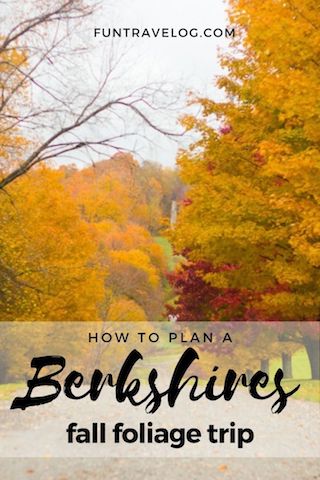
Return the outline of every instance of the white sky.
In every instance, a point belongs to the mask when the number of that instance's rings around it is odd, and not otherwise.
[[[166,80],[180,86],[186,92],[191,90],[200,93],[205,96],[217,97],[221,95],[214,87],[214,77],[221,72],[218,61],[218,49],[224,50],[228,45],[229,40],[222,38],[179,38],[115,39],[115,45],[120,44],[122,49],[130,49],[131,60],[127,63],[132,66],[132,78],[140,77],[141,82],[153,80]],[[103,11],[95,20],[94,25],[98,27],[148,27],[189,28],[196,27],[202,30],[206,28],[224,28],[228,26],[225,10],[226,4],[224,0],[171,0],[154,1],[142,0],[114,0],[110,6],[110,0],[104,0]],[[164,164],[173,165],[178,145],[173,142],[157,135],[153,140],[153,145],[141,145],[140,151],[143,157],[160,162]],[[110,40],[99,37],[94,41],[102,47]]]
[[[107,28],[166,28],[178,30],[182,28],[195,28],[199,30],[229,27],[225,10],[227,0],[142,0],[101,0],[101,7],[95,15],[84,19],[72,42],[87,47],[87,56],[76,58],[72,71],[69,63],[59,64],[60,58],[55,65],[46,64],[41,74],[47,87],[59,89],[55,74],[57,69],[67,85],[67,91],[76,92],[79,86],[86,93],[92,89],[100,74],[108,64],[108,51],[116,56],[125,53],[125,58],[121,60],[120,70],[116,69],[116,79],[109,88],[127,94],[138,86],[149,84],[153,82],[166,82],[179,92],[181,97],[173,112],[153,113],[152,121],[170,131],[181,129],[177,124],[177,118],[183,113],[187,113],[186,101],[188,92],[193,92],[205,97],[222,98],[222,93],[214,87],[215,77],[221,73],[218,58],[218,50],[227,50],[230,40],[223,38],[120,38],[114,39],[112,45],[110,39],[101,37],[93,38],[93,27]],[[156,161],[166,165],[174,165],[177,149],[191,141],[190,137],[174,141],[136,124],[137,119],[133,120],[125,118],[127,131],[138,130],[140,134],[148,137],[149,142],[142,138],[122,141],[122,147],[136,150],[137,158]],[[76,157],[70,158],[65,156],[56,162],[63,163],[75,162],[80,165],[88,163],[88,151],[76,151]],[[10,0],[7,5],[7,11],[0,10],[0,20],[4,14],[8,22],[16,19],[17,5],[20,1]],[[117,125],[97,124],[85,128],[98,131],[101,138],[101,129],[107,128],[117,130]],[[22,5],[30,16],[28,0]],[[98,157],[90,159],[96,161],[102,158],[97,152]],[[33,100],[39,100],[35,93]],[[43,91],[39,92],[42,100]],[[68,49],[67,42],[63,48]],[[69,97],[65,95],[66,102]],[[48,101],[44,96],[43,101]]]

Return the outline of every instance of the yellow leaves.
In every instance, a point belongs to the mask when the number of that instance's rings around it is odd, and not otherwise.
[[[290,292],[281,292],[274,294],[264,295],[262,301],[262,306],[271,314],[281,314],[281,318],[285,320],[303,320],[306,318],[312,318],[318,315],[320,304],[318,297],[312,293],[306,292],[298,292],[294,295]]]
[[[319,292],[320,242],[320,156],[318,142],[320,137],[319,118],[320,77],[318,60],[320,40],[315,0],[284,2],[277,0],[230,0],[230,19],[241,33],[241,54],[229,55],[222,58],[222,64],[229,73],[218,80],[218,87],[225,89],[227,100],[221,103],[202,99],[198,101],[203,110],[203,117],[196,120],[188,119],[187,127],[195,129],[198,139],[191,148],[180,153],[178,161],[182,177],[189,186],[185,204],[181,206],[175,232],[171,233],[175,246],[181,251],[187,251],[189,260],[206,260],[215,265],[227,264],[240,265],[239,269],[222,274],[211,274],[205,277],[208,282],[217,287],[245,287],[260,292],[272,290],[262,301],[267,303],[266,310],[293,320],[303,316],[318,317],[320,307]],[[284,286],[291,291],[273,293]],[[212,130],[212,118],[220,125]]]
[[[19,50],[18,48],[12,48],[8,49],[2,49],[1,54],[0,74],[6,72],[15,66],[21,66],[27,61],[27,57],[23,50]],[[0,41],[3,41],[4,39],[3,35],[0,35]]]
[[[136,249],[122,251],[121,250],[115,251],[110,252],[110,256],[112,260],[120,263],[129,265],[135,268],[135,269],[143,271],[146,275],[150,284],[155,288],[159,283],[159,277],[155,268],[152,264],[148,255],[140,250]],[[127,280],[130,281],[130,279]]]
[[[226,288],[229,286],[229,282],[225,275],[217,273],[210,273],[203,276],[204,281],[208,283],[214,287],[221,288],[221,289]]]
[[[160,280],[166,269],[166,260],[162,250],[155,242],[150,232],[159,229],[162,212],[160,204],[165,192],[171,192],[164,180],[175,181],[171,171],[165,172],[155,165],[148,163],[141,168],[131,155],[119,153],[109,160],[100,162],[93,168],[70,172],[66,171],[64,182],[88,225],[97,249],[93,264],[93,269],[100,269],[104,275],[105,300],[101,309],[101,318],[107,318],[110,309],[114,303],[124,299],[130,300],[144,312],[146,318],[159,318],[161,306],[162,287]]]
[[[133,250],[138,247],[140,251],[144,253],[149,258],[151,262],[159,271],[164,272],[166,267],[166,260],[161,247],[155,243],[155,241],[149,232],[144,227],[133,224],[129,224],[125,226],[118,226],[113,224],[108,232],[100,237],[108,251],[119,250],[127,251],[129,250]]]
[[[26,90],[27,90],[25,78],[22,72],[27,62],[25,50],[20,50],[17,48],[7,48],[0,51],[0,78],[1,100],[0,137],[0,177],[7,172],[18,166],[29,143],[19,130],[19,114],[16,113],[22,105],[25,107],[27,102]],[[21,113],[22,117],[26,113]]]
[[[305,262],[308,262],[309,266],[314,267],[320,267],[320,242],[318,241],[313,243],[306,238],[300,235],[296,235],[291,237],[289,241],[290,244],[294,250],[295,254],[300,256],[300,257],[304,258]]]
[[[218,466],[218,471],[222,473],[224,473],[228,471],[228,465],[224,464],[222,464]]]
[[[146,321],[147,319],[146,315],[142,307],[132,300],[124,298],[120,298],[111,303],[109,310],[107,320],[113,322],[142,321]]]
[[[318,215],[314,217],[309,217],[309,226],[311,227],[312,235],[317,238],[320,238],[320,218]],[[311,223],[311,219],[313,220]]]
[[[317,244],[309,245],[310,246],[306,249],[306,253],[305,255],[308,260],[312,266],[319,268],[320,266],[320,242],[315,243]]]
[[[273,160],[286,158],[291,152],[291,150],[290,146],[283,144],[279,144],[271,140],[265,140],[259,143],[259,151],[261,155],[269,161],[272,162]]]
[[[73,320],[94,321],[108,318],[115,322],[123,319],[136,321],[159,318],[162,305],[162,286],[160,281],[167,265],[164,254],[147,229],[140,225],[128,222],[131,207],[125,186],[119,180],[104,176],[97,178],[90,171],[78,176],[77,172],[66,181],[63,170],[57,171],[44,167],[32,171],[28,176],[23,176],[8,188],[8,195],[0,194],[0,302],[4,320]],[[155,181],[154,188],[158,190],[159,186]]]
[[[246,1],[242,0],[231,1],[231,15],[234,21],[238,22],[244,34],[244,54],[243,63],[248,65],[243,72],[239,71],[239,58],[229,60],[230,76],[243,79],[242,93],[252,91],[252,98],[257,98],[264,107],[277,112],[280,122],[284,122],[286,128],[294,128],[300,126],[306,139],[315,142],[319,141],[319,128],[317,128],[317,119],[319,115],[319,104],[317,100],[320,94],[319,67],[318,61],[320,40],[317,4],[315,0],[308,2],[283,2],[271,0],[267,0],[262,3],[257,0]]]
[[[297,285],[301,285],[308,284],[312,279],[310,272],[303,262],[299,263],[285,263],[280,260],[274,260],[269,266],[272,273],[279,284],[286,284],[290,285],[292,284]]]
[[[87,267],[94,260],[95,246],[88,225],[81,219],[77,208],[60,183],[61,174],[47,169],[41,169],[21,179],[9,188],[10,198],[1,194],[0,215],[0,247],[5,268],[12,272],[2,287],[6,290],[3,297],[4,305],[8,315],[5,319],[20,319],[45,320],[95,320],[98,312],[96,307],[103,297],[103,284],[100,270]],[[10,302],[17,298],[15,305]]]
[[[131,207],[126,188],[120,181],[109,176],[98,177],[92,176],[84,176],[79,173],[75,175],[75,178],[71,179],[70,184],[71,190],[84,212],[87,219],[91,222],[97,223],[101,221],[112,220],[118,223],[124,223],[128,218],[128,213]]]
[[[180,124],[184,127],[186,131],[189,131],[195,128],[196,122],[196,120],[194,116],[188,115],[184,115],[181,119]]]

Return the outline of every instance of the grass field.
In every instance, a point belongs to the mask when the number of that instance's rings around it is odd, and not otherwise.
[[[22,388],[26,385],[22,383],[9,383],[11,384],[6,384],[0,385],[0,401],[4,400],[8,400],[12,398],[12,394],[14,393],[21,388]]]
[[[302,379],[311,379],[311,372],[310,365],[307,354],[303,347],[293,354],[292,359],[292,368],[293,378]],[[270,361],[270,374],[273,376],[276,370],[281,367],[281,358],[277,358]]]
[[[154,239],[158,245],[162,247],[168,262],[168,270],[171,271],[173,270],[175,266],[182,258],[181,256],[177,256],[173,254],[173,250],[171,245],[169,241],[164,237],[160,236],[155,236]]]
[[[294,394],[294,398],[307,400],[316,402],[320,402],[320,380],[311,380],[311,372],[310,365],[307,354],[303,347],[293,354],[292,359],[292,369],[293,379],[283,380],[282,383],[286,391],[289,391],[297,385],[300,384],[300,389]],[[281,358],[271,360],[270,365],[270,377],[272,378],[278,368],[281,368]]]
[[[281,383],[285,391],[290,391],[294,388],[300,383],[300,389],[293,395],[293,398],[315,402],[320,402],[320,380],[292,379],[290,380],[283,380]]]

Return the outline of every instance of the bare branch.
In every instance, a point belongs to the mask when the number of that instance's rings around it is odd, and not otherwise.
[[[131,137],[144,138],[140,130],[145,127],[158,134],[178,139],[184,132],[177,133],[175,124],[169,127],[168,116],[174,103],[172,96],[161,83],[137,86],[136,81],[129,80],[130,87],[126,87],[120,70],[123,58],[115,56],[112,48],[104,57],[104,62],[100,62],[101,72],[100,80],[96,78],[97,55],[93,52],[89,58],[84,55],[89,53],[75,34],[77,21],[91,16],[97,5],[88,0],[59,0],[55,5],[29,0],[35,7],[33,16],[22,20],[10,28],[0,44],[1,79],[0,84],[0,132],[4,145],[8,145],[5,158],[1,160],[0,190],[4,188],[39,163],[52,160],[72,152],[90,149],[100,155],[102,150],[126,149],[126,145],[119,145],[118,141]],[[27,138],[22,152],[21,142],[14,142],[18,135]],[[165,111],[166,117],[160,118]]]

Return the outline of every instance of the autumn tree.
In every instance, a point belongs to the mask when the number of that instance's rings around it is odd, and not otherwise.
[[[9,323],[2,324],[0,371],[0,382],[19,380],[24,373],[23,367],[31,351],[36,348],[38,352],[49,343],[58,349],[62,346],[71,355],[79,351],[77,344],[79,328],[64,324],[57,328],[49,324],[57,322],[84,321],[97,322],[97,329],[107,328],[105,323],[158,320],[162,318],[166,263],[164,253],[151,234],[142,224],[136,223],[137,217],[131,203],[131,191],[127,187],[125,178],[103,169],[98,175],[94,167],[80,171],[72,168],[51,169],[47,167],[39,167],[8,186],[0,202],[0,321]],[[98,347],[99,359],[86,351],[82,352],[81,359],[87,358],[90,365],[102,360],[107,353],[105,349]],[[24,335],[31,328],[23,322],[34,322],[33,336],[26,345]],[[72,337],[67,346],[63,343],[68,337]],[[115,365],[117,360],[113,357],[112,361]],[[144,196],[139,203],[144,204]],[[72,336],[67,332],[72,328]]]
[[[172,202],[179,200],[183,195],[184,187],[179,177],[177,170],[172,168],[162,166],[162,165],[154,162],[144,161],[141,166],[139,174],[139,182],[143,191],[145,192],[146,203],[150,206],[148,213],[149,223],[149,228],[155,233],[159,232],[159,227],[162,227],[165,219],[169,219],[171,211]]]
[[[72,198],[63,187],[60,173],[47,169],[41,169],[22,179],[8,189],[8,195],[2,195],[0,205],[0,301],[1,321],[22,320],[28,321],[47,320],[57,321],[88,320],[99,320],[99,304],[102,300],[104,291],[103,280],[103,273],[94,263],[97,248],[90,228],[81,217],[77,207]]]
[[[178,160],[184,181],[190,186],[174,235],[174,243],[178,251],[187,250],[191,262],[206,261],[217,267],[233,264],[236,268],[211,272],[205,276],[205,281],[216,288],[247,289],[258,295],[257,308],[280,320],[318,320],[320,311],[319,286],[319,217],[319,105],[316,99],[320,93],[319,72],[319,34],[316,2],[279,1],[231,0],[230,20],[237,25],[241,41],[234,45],[234,55],[225,56],[221,61],[227,73],[218,80],[218,85],[225,91],[225,101],[219,102],[201,98],[196,100],[202,106],[203,118],[185,117],[186,128],[195,129],[201,137],[188,151],[181,152]],[[313,378],[319,378],[317,339],[313,336],[302,339],[309,355]]]
[[[260,362],[261,371],[269,372],[270,359],[275,356],[282,356],[283,362],[283,367],[285,378],[292,378],[291,355],[301,347],[301,336],[284,334],[284,330],[276,325],[277,316],[271,316],[268,311],[260,310],[257,302],[261,296],[260,292],[256,292],[245,288],[217,287],[206,281],[207,276],[219,272],[232,270],[232,266],[227,265],[217,268],[212,263],[204,261],[191,262],[187,261],[185,253],[185,259],[176,268],[174,272],[170,272],[167,277],[173,290],[174,298],[166,307],[168,318],[172,318],[179,322],[202,322],[213,321],[220,322],[229,321],[233,323],[229,328],[234,338],[233,344],[228,346],[227,353],[224,348],[220,349],[220,344],[214,348],[217,354],[230,355],[231,365],[235,360],[237,365],[242,365],[244,370],[252,371],[252,366]],[[268,328],[266,323],[263,327],[257,326],[256,321],[265,322],[273,322],[268,324],[273,326]],[[233,351],[238,344],[236,338],[242,339],[241,350]],[[245,326],[236,322],[246,322]],[[225,330],[225,326],[221,325],[220,328]],[[215,334],[219,331],[215,328]],[[205,351],[207,346],[203,345]],[[212,351],[212,344],[209,349]]]
[[[163,290],[165,279],[166,261],[161,247],[157,245],[151,234],[152,226],[145,213],[155,205],[150,205],[150,201],[139,181],[141,169],[138,163],[131,155],[118,153],[112,159],[96,163],[94,167],[66,172],[64,168],[66,186],[78,205],[82,216],[91,227],[98,247],[96,261],[105,271],[105,299],[101,308],[101,316],[104,320],[123,318],[125,305],[131,307],[126,316],[127,320],[141,319],[150,320],[160,319],[163,307]],[[162,212],[158,204],[157,217],[161,218]]]
[[[172,201],[181,196],[183,189],[181,181],[176,170],[153,162],[146,162],[139,163],[130,153],[118,152],[107,160],[96,162],[93,168],[89,167],[80,170],[73,166],[61,166],[66,179],[66,183],[76,198],[81,191],[82,210],[89,219],[91,215],[90,210],[97,216],[101,207],[101,215],[106,219],[115,219],[119,223],[133,222],[144,227],[153,234],[159,234],[168,221]],[[108,198],[105,197],[108,190]]]

